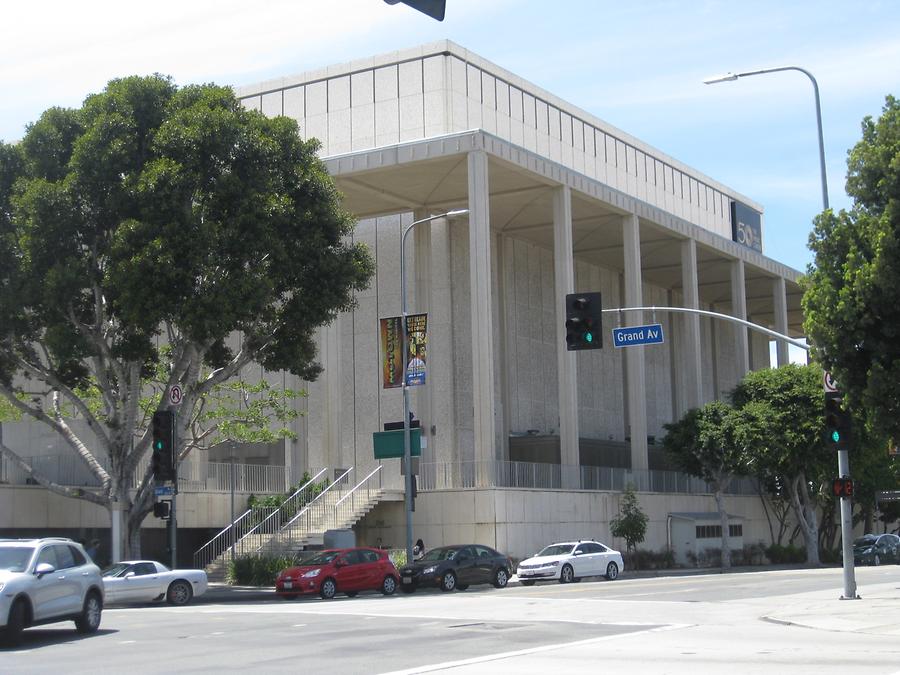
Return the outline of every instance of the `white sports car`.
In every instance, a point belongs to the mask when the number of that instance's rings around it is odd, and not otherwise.
[[[102,572],[104,586],[107,603],[150,602],[164,599],[171,605],[186,605],[193,597],[202,595],[207,590],[208,580],[205,570],[172,570],[157,561],[124,561],[111,565]]]

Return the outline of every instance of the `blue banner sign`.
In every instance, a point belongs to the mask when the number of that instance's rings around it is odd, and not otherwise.
[[[617,348],[640,345],[653,344],[660,344],[664,342],[663,332],[661,324],[653,324],[650,325],[615,328],[612,330],[614,346]]]

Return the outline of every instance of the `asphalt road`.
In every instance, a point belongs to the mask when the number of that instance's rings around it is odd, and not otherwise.
[[[300,672],[359,673],[419,672],[490,673],[721,673],[900,673],[900,643],[884,634],[814,629],[767,620],[781,608],[831,599],[832,611],[865,611],[862,605],[837,601],[841,588],[840,570],[817,569],[738,574],[586,581],[569,585],[550,584],[502,589],[479,587],[451,594],[429,591],[391,597],[365,593],[355,598],[245,601],[195,604],[181,608],[162,606],[107,608],[99,634],[82,638],[67,624],[27,630],[24,646],[0,651],[0,671],[15,673],[194,673],[252,671],[260,673]],[[900,566],[857,570],[861,591],[900,588]],[[888,604],[884,621],[900,628],[900,607]]]

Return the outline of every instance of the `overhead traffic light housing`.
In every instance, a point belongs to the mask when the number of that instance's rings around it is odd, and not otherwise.
[[[384,0],[387,4],[392,5],[397,4],[401,2],[439,21],[443,21],[445,16],[445,10],[446,0]]]
[[[843,402],[843,394],[837,391],[825,392],[825,425],[826,445],[832,450],[848,450],[851,444],[852,422],[849,412],[844,409]]]
[[[168,410],[155,412],[152,421],[152,469],[155,480],[159,483],[176,480],[177,474],[175,419],[175,412]]]
[[[575,293],[566,295],[566,342],[568,351],[595,349],[602,349],[602,308],[601,293],[597,292]]]

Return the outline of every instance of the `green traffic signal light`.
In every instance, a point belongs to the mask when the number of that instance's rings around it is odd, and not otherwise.
[[[593,340],[593,336],[591,332],[586,332],[584,335],[584,339],[587,343],[591,343]]]
[[[841,442],[840,441],[840,434],[837,430],[833,430],[831,434],[831,438],[832,442],[837,443]]]

